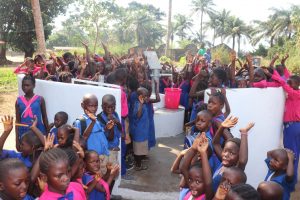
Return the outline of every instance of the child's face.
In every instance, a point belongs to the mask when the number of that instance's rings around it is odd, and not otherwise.
[[[205,131],[206,132],[210,126],[211,124],[211,118],[208,114],[202,113],[201,113],[197,115],[196,124],[196,126],[197,130],[201,131]]]
[[[226,143],[222,152],[222,162],[223,166],[228,167],[235,166],[237,164],[239,157],[239,148],[234,142],[230,141],[226,142]]]
[[[25,94],[30,93],[28,92],[33,92],[34,87],[35,87],[31,80],[24,80],[22,83],[22,89]]]
[[[207,109],[214,115],[218,114],[222,109],[224,105],[224,104],[221,103],[218,97],[212,96],[211,96],[208,101]]]
[[[247,88],[247,84],[246,80],[239,80],[238,83],[238,88]]]
[[[84,165],[83,159],[81,158],[79,158],[78,161],[78,167],[76,173],[74,174],[74,178],[79,179],[77,178],[82,178],[85,170]]]
[[[84,102],[84,110],[86,110],[90,113],[95,114],[97,112],[98,108],[98,100],[94,98],[91,98],[87,100]]]
[[[218,87],[220,85],[220,81],[217,76],[213,73],[210,77],[208,83],[209,87]]]
[[[273,151],[275,152],[271,155],[274,157],[271,157],[270,162],[270,169],[275,171],[279,171],[284,170],[287,168],[287,164],[284,161],[285,157],[282,155],[283,154],[277,151]]]
[[[28,174],[28,172],[26,168],[16,168],[18,169],[13,169],[9,170],[9,168],[6,173],[6,179],[2,182],[0,182],[0,187],[1,193],[5,193],[8,198],[9,196],[9,199],[20,200],[24,199],[25,195],[26,196],[29,183]]]
[[[29,60],[28,59],[25,63],[25,65],[29,68],[33,68],[34,66],[34,62],[33,62]]]
[[[65,193],[65,192],[69,185],[70,181],[70,174],[71,176],[70,168],[67,161],[61,160],[60,160],[50,165],[50,166],[48,171],[46,175],[47,175],[47,181],[49,189],[57,193]]]
[[[54,124],[56,128],[58,128],[64,124],[66,123],[66,121],[62,115],[56,114],[54,118]]]
[[[244,183],[240,180],[242,179],[238,173],[236,173],[233,171],[227,168],[227,170],[225,170],[222,176],[222,182],[226,180],[230,183],[231,186],[238,185],[236,184]]]
[[[33,154],[33,146],[32,146],[25,141],[25,139],[22,139],[21,141],[20,148],[23,156],[28,156]]]
[[[204,185],[203,180],[202,173],[201,173],[199,168],[194,167],[189,170],[189,186],[191,193],[193,197],[198,197],[202,194],[204,193]]]
[[[57,135],[58,142],[59,146],[63,146],[67,143],[68,135],[68,130],[64,128],[63,129],[59,129]]]
[[[115,109],[116,103],[112,101],[106,101],[102,103],[102,107],[103,111],[106,115],[110,115],[114,113],[115,111]]]
[[[255,70],[254,73],[254,82],[259,82],[265,79],[260,73],[259,74],[257,70]]]
[[[90,153],[89,158],[87,158],[85,165],[86,163],[86,170],[92,173],[98,173],[100,169],[100,162],[99,155],[93,152],[94,153]]]

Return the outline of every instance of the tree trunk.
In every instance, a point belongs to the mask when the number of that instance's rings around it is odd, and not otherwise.
[[[203,9],[201,12],[200,26],[200,41],[202,44],[203,38],[202,30],[203,20]]]
[[[33,57],[34,49],[30,48],[29,48],[25,50],[24,49],[25,54],[25,58],[28,57],[32,58]]]
[[[233,38],[232,49],[235,50],[235,35],[233,35],[232,38]]]
[[[171,22],[172,12],[172,0],[169,0],[169,9],[168,18],[168,22],[167,37],[166,46],[165,55],[168,56],[169,56],[169,55],[170,43],[169,45],[171,34],[171,26],[172,26]]]
[[[32,11],[35,25],[36,36],[37,40],[37,53],[41,54],[45,54],[46,52],[45,37],[44,33],[43,22],[41,14],[40,5],[39,0],[31,0]]]
[[[239,35],[238,37],[238,54],[237,55],[241,54],[240,53],[240,41],[241,37]]]
[[[274,42],[274,36],[271,36],[270,41],[270,46],[273,47],[274,46],[273,42],[274,44],[273,40]]]
[[[96,47],[98,42],[99,32],[99,28],[97,23],[95,21],[96,29],[96,36],[94,46],[94,51],[93,51],[95,55],[96,49]]]

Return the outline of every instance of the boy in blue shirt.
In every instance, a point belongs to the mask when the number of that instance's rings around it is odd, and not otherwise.
[[[106,174],[107,169],[106,166],[108,162],[109,151],[108,148],[108,143],[103,126],[101,124],[97,119],[95,115],[98,109],[98,100],[96,96],[92,94],[86,94],[83,98],[81,105],[84,111],[84,114],[78,119],[74,122],[74,126],[78,128],[79,128],[80,132],[83,137],[87,142],[87,149],[96,151],[99,155],[100,159],[101,169],[102,174]]]

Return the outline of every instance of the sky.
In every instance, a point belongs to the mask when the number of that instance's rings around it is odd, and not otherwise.
[[[286,9],[293,5],[300,5],[300,0],[213,0],[215,6],[215,10],[219,11],[223,9],[229,10],[231,14],[241,19],[247,23],[250,23],[254,20],[266,20],[271,13],[272,13],[269,9],[273,7]],[[172,11],[172,17],[176,14],[183,14],[189,16],[191,16],[191,4],[192,0],[173,0]],[[168,4],[170,0],[134,0],[143,4],[151,4],[159,8],[166,13],[166,17],[162,23],[167,25]],[[194,30],[199,30],[200,24],[200,17],[195,14],[192,17],[194,21]],[[118,5],[126,7],[132,0],[115,0]],[[241,44],[243,49],[249,50],[253,50],[253,47],[247,44],[247,40],[245,44]],[[66,17],[60,16],[58,22],[55,26],[59,26],[61,20],[67,19]],[[207,31],[208,38],[212,38],[212,33]],[[208,16],[204,17],[204,21],[208,21]],[[199,18],[199,23],[196,22]],[[218,43],[218,41],[215,42]]]

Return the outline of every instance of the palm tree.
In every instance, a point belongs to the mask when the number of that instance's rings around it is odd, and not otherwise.
[[[205,23],[205,26],[208,27],[213,30],[213,38],[212,45],[213,47],[215,43],[215,39],[217,38],[217,29],[218,29],[220,25],[219,16],[220,14],[218,13],[214,13],[216,14],[211,14],[210,17],[210,21]]]
[[[226,36],[226,27],[230,17],[230,11],[228,11],[224,9],[222,11],[218,13],[217,19],[219,23],[219,25],[217,29],[217,36],[221,37],[221,43],[224,43],[224,39]]]
[[[242,37],[250,38],[250,28],[240,19],[236,17],[232,16],[229,19],[229,21],[227,23],[226,33],[227,37],[232,37],[232,47],[233,51],[235,48],[235,44],[237,38],[238,46],[238,54],[240,51],[240,44]]]
[[[210,14],[214,12],[213,7],[213,6],[215,6],[214,2],[213,4],[213,0],[193,0],[192,3],[192,12],[195,13],[200,13],[200,34],[201,40],[200,40],[202,43],[203,31],[203,26],[202,28],[203,22],[203,15],[205,14],[212,15]]]
[[[167,35],[166,50],[165,54],[168,56],[169,52],[169,44],[171,36],[172,26],[171,17],[172,19],[172,0],[169,0],[169,5],[168,16],[168,20]]]
[[[40,5],[39,0],[31,0],[32,11],[35,25],[35,28],[37,40],[37,52],[43,54],[47,53],[46,52],[45,36],[44,33],[43,22],[41,14]]]
[[[251,41],[252,44],[255,45],[260,41],[263,39],[270,39],[270,46],[273,47],[274,43],[275,36],[278,35],[277,31],[275,31],[275,25],[274,21],[270,18],[266,21],[259,21],[257,20],[253,22],[256,24],[256,25],[251,33],[252,38]]]
[[[191,29],[193,25],[192,20],[190,20],[187,16],[180,14],[178,14],[174,16],[175,22],[173,28],[173,33],[177,35],[182,40],[188,37],[187,36],[186,30],[191,30]]]

